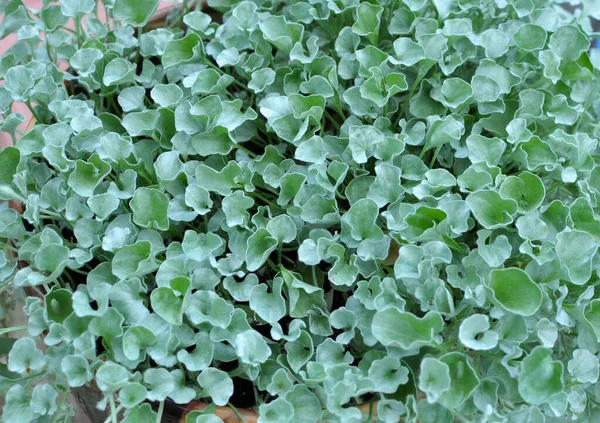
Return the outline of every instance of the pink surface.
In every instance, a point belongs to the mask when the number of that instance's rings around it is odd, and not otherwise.
[[[12,108],[13,112],[21,113],[26,116],[23,124],[20,128],[24,130],[28,121],[30,120],[31,114],[25,105],[15,103]],[[16,34],[12,34],[0,41],[0,56],[13,44],[15,43],[17,39]],[[12,144],[11,138],[9,134],[0,131],[0,148],[2,148]],[[29,8],[39,10],[43,4],[42,0],[23,0],[23,3]],[[161,2],[158,10],[169,6],[170,2]],[[99,8],[101,18],[104,18],[104,8]],[[70,27],[74,27],[72,21],[70,21]]]

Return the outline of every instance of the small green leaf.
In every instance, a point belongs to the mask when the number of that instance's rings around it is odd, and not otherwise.
[[[249,271],[254,271],[260,268],[265,263],[269,256],[276,248],[278,243],[277,239],[273,238],[267,229],[263,228],[260,228],[247,239],[247,258],[246,256],[247,267]]]
[[[133,26],[142,27],[146,25],[148,21],[158,8],[159,0],[114,0],[113,13],[114,18],[118,20],[122,20],[124,24]]]
[[[119,391],[119,402],[126,408],[134,408],[146,399],[147,391],[145,387],[141,384],[136,382],[125,384],[125,386]]]
[[[272,219],[267,223],[267,229],[272,237],[276,239],[279,244],[292,242],[296,238],[297,234],[297,229],[292,218],[287,215],[279,215]]]
[[[134,64],[122,58],[115,58],[105,66],[103,77],[103,85],[110,86],[134,82],[135,70],[136,68]]]
[[[409,371],[407,368],[402,366],[399,359],[391,357],[385,357],[378,360],[374,360],[371,364],[368,371],[368,376],[377,388],[378,391],[384,393],[392,393],[396,392],[399,386],[407,383]]]
[[[439,360],[448,365],[450,372],[450,376],[451,382],[450,389],[441,394],[440,403],[447,408],[452,409],[459,407],[470,397],[479,384],[479,379],[468,357],[462,353],[452,352],[441,356]]]
[[[283,282],[282,278],[276,278],[272,284],[271,293],[268,292],[268,285],[263,283],[254,286],[250,292],[249,299],[250,308],[260,317],[268,323],[273,324],[277,322],[285,316],[286,310],[286,304],[281,292]]]
[[[574,61],[584,52],[588,50],[590,46],[590,42],[587,37],[578,27],[571,25],[565,25],[559,27],[550,37],[548,45],[551,50],[560,58],[565,62]]]
[[[213,368],[207,368],[201,372],[197,379],[205,394],[211,397],[214,403],[219,406],[225,406],[233,394],[234,388],[233,382],[228,374],[220,370]]]
[[[574,376],[577,381],[581,383],[591,383],[593,384],[597,382],[599,377],[599,361],[597,357],[589,351],[584,349],[577,349],[573,351],[573,358],[569,360],[567,368],[569,373]]]
[[[495,29],[488,29],[480,35],[480,41],[485,50],[486,56],[492,59],[500,57],[504,55],[508,50],[508,46],[510,39],[505,33],[499,30]]]
[[[83,356],[77,355],[66,355],[61,362],[61,369],[67,378],[69,386],[74,387],[78,387],[82,386],[92,379],[92,374],[90,370],[88,361]]]
[[[181,325],[183,320],[185,296],[190,292],[190,281],[186,278],[180,277],[173,279],[170,283],[170,287],[160,287],[152,291],[150,297],[152,308],[156,313],[169,323],[176,326]]]
[[[223,242],[220,236],[213,233],[197,233],[188,229],[185,233],[182,243],[183,252],[191,259],[200,262],[205,260],[221,247]]]
[[[153,332],[142,326],[134,326],[127,329],[123,336],[123,351],[128,360],[136,361],[147,348],[152,346],[156,343],[157,339]]]
[[[473,94],[473,90],[470,84],[459,78],[450,78],[445,80],[442,85],[441,91],[444,97],[444,104],[449,107],[456,108],[462,105],[472,98]]]
[[[56,411],[58,407],[57,402],[58,393],[56,391],[50,384],[39,384],[34,387],[30,403],[32,411],[41,415],[53,415]]]
[[[179,86],[172,84],[158,84],[153,87],[150,93],[151,98],[162,107],[171,107],[176,105],[182,100],[183,96],[183,92]]]
[[[384,10],[382,6],[362,2],[356,10],[356,19],[352,28],[355,34],[362,36],[366,36],[372,44],[376,45],[378,40],[379,31],[381,19]]]
[[[511,199],[504,199],[496,191],[486,190],[471,193],[466,199],[466,203],[479,223],[486,229],[493,229],[505,226],[511,223],[518,207],[516,202]]]
[[[427,397],[427,401],[432,404],[437,402],[442,394],[443,394],[451,388],[451,382],[450,369],[448,364],[433,357],[426,357],[421,361],[418,387]]]
[[[271,350],[262,335],[260,335],[256,330],[249,330],[241,333],[236,336],[234,344],[237,356],[240,358],[241,362],[251,366],[256,366],[266,362],[271,355]]]
[[[509,268],[505,269],[495,269],[490,272],[490,278],[488,286],[491,291],[492,299],[496,302],[503,308],[513,313],[524,316],[530,316],[536,313],[540,307],[542,302],[543,296],[541,289],[530,277],[526,272],[519,268]]]
[[[130,376],[126,368],[118,364],[111,362],[105,362],[97,369],[95,376],[99,388],[103,391],[114,392],[127,384]]]
[[[162,192],[154,188],[149,188],[143,187],[136,190],[132,199],[130,202],[130,206],[133,211],[133,221],[138,225],[142,227],[147,228],[165,231],[169,229],[169,221],[167,216],[167,212],[169,203],[169,198]]]
[[[14,344],[8,356],[8,369],[13,372],[24,374],[28,374],[42,369],[46,363],[43,353],[37,348],[32,338],[24,337],[17,340]]]
[[[230,227],[238,226],[247,227],[248,223],[250,219],[250,215],[247,210],[251,208],[254,204],[254,200],[251,198],[246,196],[243,191],[238,190],[222,199],[222,209],[225,214],[227,225]]]
[[[194,341],[196,346],[192,352],[188,352],[187,350],[180,350],[177,354],[177,359],[191,372],[201,371],[209,367],[213,359],[214,351],[215,347],[213,342],[210,339],[208,333],[200,332],[195,335]]]
[[[371,329],[374,337],[385,346],[394,346],[406,349],[410,349],[417,348],[424,345],[431,345],[438,336],[444,325],[442,318],[437,312],[430,311],[422,319],[408,312],[403,312],[395,308],[389,308],[382,311],[378,311],[373,317],[372,325]]]
[[[406,66],[411,66],[420,61],[421,60],[425,59],[425,52],[422,46],[407,37],[400,37],[395,40],[393,44],[394,51],[397,59],[391,59],[400,64]]]
[[[545,189],[541,179],[535,174],[528,172],[524,172],[516,176],[510,176],[505,179],[500,187],[499,193],[502,197],[512,199],[517,202],[519,211],[523,213],[528,213],[539,207],[543,202],[545,195]]]
[[[492,102],[496,101],[499,97],[501,93],[500,87],[496,81],[492,78],[486,75],[474,75],[471,80],[471,85],[473,89],[473,96],[476,101],[481,102]]]
[[[143,381],[150,389],[146,396],[149,401],[164,401],[168,395],[172,392],[175,387],[173,376],[168,370],[158,367],[160,368],[149,368],[144,373]]]
[[[492,349],[497,345],[499,337],[497,333],[489,330],[490,326],[487,315],[475,314],[466,318],[461,324],[459,331],[459,338],[462,344],[471,349],[476,350],[487,350]]]
[[[597,244],[589,233],[574,230],[576,231],[563,231],[557,235],[556,249],[556,253],[568,280],[577,285],[582,285],[588,282],[591,276],[592,268],[592,260],[597,251]]]
[[[274,82],[275,78],[275,72],[270,68],[262,68],[257,70],[252,73],[251,79],[248,83],[248,88],[249,88],[256,93],[262,92],[265,88],[269,86]]]
[[[536,347],[529,355],[522,360],[521,367],[518,379],[518,391],[524,400],[532,404],[540,404],[547,401],[551,396],[562,391],[564,387],[563,380],[563,363],[558,361],[553,361],[550,349],[540,347]]]
[[[29,399],[24,386],[20,384],[14,384],[5,395],[5,403],[3,407],[2,416],[4,421],[19,422],[30,422],[38,419],[40,416],[34,412],[30,405],[30,399]]]
[[[158,268],[152,252],[152,244],[148,241],[139,241],[134,244],[125,246],[116,253],[112,261],[112,273],[121,280],[137,276],[142,276],[153,272]]]
[[[178,40],[169,41],[165,48],[162,58],[162,63],[165,69],[171,68],[176,66],[185,64],[192,61],[198,57],[202,50],[202,42],[199,36],[193,32],[183,38]],[[157,1],[155,0],[144,0],[147,1]]]
[[[133,137],[142,136],[151,136],[156,129],[160,114],[157,110],[145,110],[147,111],[129,113],[123,118],[122,123],[123,127],[126,129],[128,134]]]
[[[49,320],[59,323],[63,323],[66,318],[70,316],[73,311],[72,298],[72,294],[69,290],[63,289],[54,289],[45,296],[45,301],[46,311]]]
[[[80,19],[82,15],[89,14],[94,10],[95,4],[94,0],[65,0],[61,2],[61,10],[62,14],[66,16],[75,18]]]
[[[146,90],[142,87],[138,86],[131,86],[133,87],[128,87],[121,90],[118,96],[118,102],[119,104],[125,112],[138,111],[144,107],[144,99],[146,94]]]
[[[546,31],[540,26],[528,23],[521,26],[514,36],[515,44],[522,49],[528,51],[533,51],[543,49],[545,45],[547,37]]]

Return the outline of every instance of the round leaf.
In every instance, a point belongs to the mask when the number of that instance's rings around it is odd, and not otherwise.
[[[540,307],[542,302],[543,296],[541,289],[530,277],[526,272],[519,268],[509,268],[505,269],[496,269],[491,271],[488,286],[491,291],[492,299],[505,309],[513,313],[524,316],[530,316],[536,313]]]

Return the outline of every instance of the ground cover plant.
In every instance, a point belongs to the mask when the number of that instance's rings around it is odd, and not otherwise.
[[[600,298],[598,294],[600,169],[598,160],[598,70],[589,54],[591,2],[573,1],[575,15],[548,0],[387,0],[232,1],[189,2],[175,9],[160,29],[147,26],[159,3],[155,0],[47,1],[40,11],[27,10],[20,0],[0,1],[0,37],[16,32],[20,41],[0,59],[2,130],[14,135],[16,143],[0,152],[0,198],[23,208],[0,208],[0,286],[3,291],[27,289],[28,337],[0,343],[8,359],[0,368],[4,422],[60,422],[73,420],[66,393],[83,385],[101,391],[109,423],[160,422],[166,406],[201,399],[213,406],[187,415],[187,423],[215,423],[214,405],[257,409],[261,423],[367,422],[529,422],[600,421],[598,379],[599,374]],[[14,101],[28,105],[36,123],[19,139],[15,135],[24,116],[10,111]]]

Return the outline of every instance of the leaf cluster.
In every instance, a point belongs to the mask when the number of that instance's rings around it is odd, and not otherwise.
[[[387,0],[233,1],[183,2],[158,29],[149,24],[159,0],[73,0],[45,3],[39,11],[27,9],[20,0],[0,1],[0,38],[16,32],[19,41],[0,59],[0,129],[15,137],[15,146],[0,151],[0,199],[21,201],[25,213],[0,207],[0,289],[27,289],[28,336],[15,341],[0,372],[5,422],[67,421],[72,417],[66,400],[69,389],[95,383],[105,397],[100,404],[116,423],[159,422],[166,402],[182,404],[202,398],[214,406],[187,416],[187,422],[217,422],[214,405],[252,406],[260,413],[260,422],[362,422],[376,415],[379,422],[486,422],[599,421],[600,296],[596,295],[600,266],[600,168],[598,164],[599,58],[590,52],[590,1],[573,14],[546,0]],[[25,103],[35,116],[35,127],[16,139],[23,115],[11,112],[14,103]],[[235,393],[238,386],[252,386],[250,404],[241,404]]]

